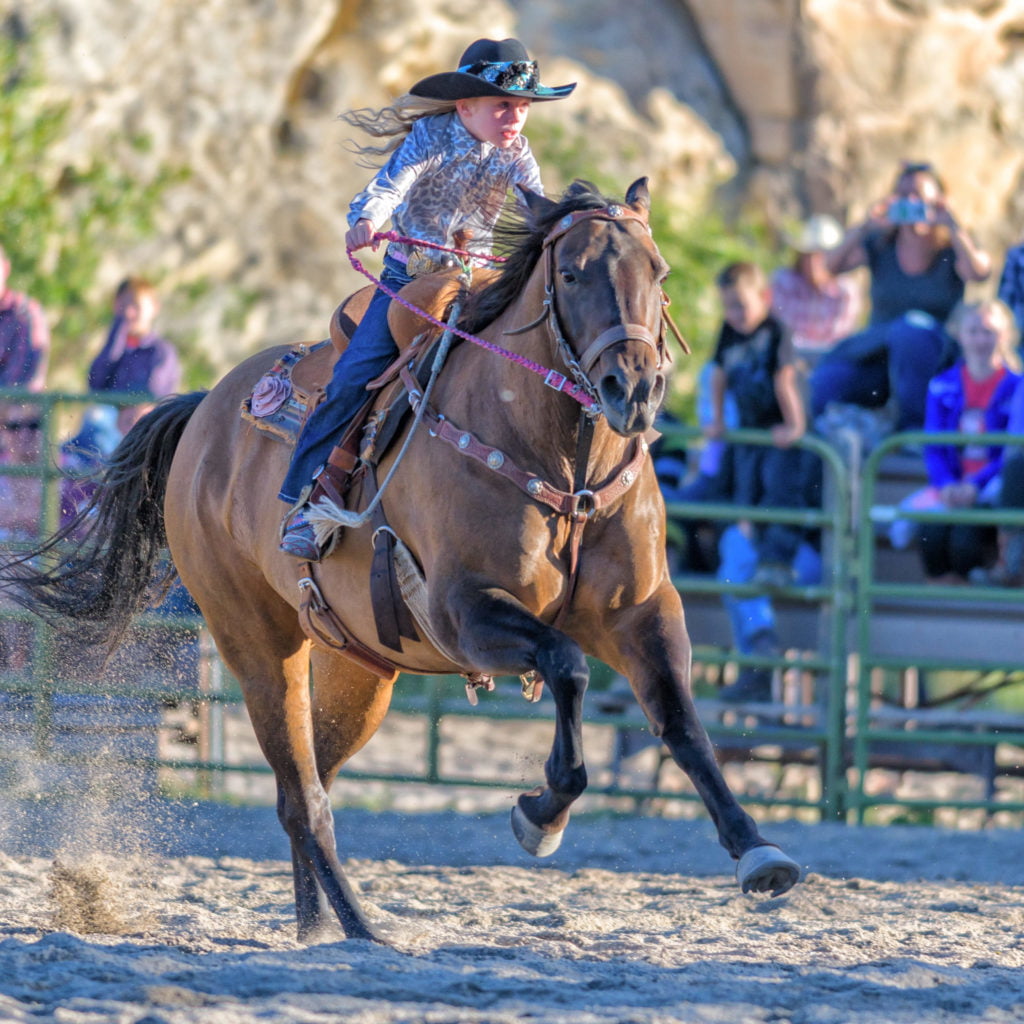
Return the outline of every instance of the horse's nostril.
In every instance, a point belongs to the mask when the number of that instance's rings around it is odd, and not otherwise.
[[[606,404],[612,402],[619,405],[625,401],[626,393],[621,381],[617,375],[613,374],[609,374],[603,378],[601,386],[599,390]]]

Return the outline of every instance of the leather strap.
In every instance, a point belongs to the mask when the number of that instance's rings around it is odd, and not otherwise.
[[[305,562],[301,564],[303,575],[297,580],[301,595],[299,610],[299,621],[306,635],[318,646],[341,654],[383,680],[394,682],[399,673],[398,666],[364,645],[349,632],[335,612],[326,602],[315,579],[315,569],[313,563]]]
[[[635,440],[633,453],[614,472],[606,484],[595,490],[572,493],[559,489],[536,475],[523,470],[508,456],[498,449],[485,445],[471,432],[462,430],[428,406],[423,418],[428,425],[431,433],[450,444],[463,454],[485,465],[491,470],[508,479],[530,497],[565,516],[579,514],[583,506],[591,513],[607,507],[627,492],[635,482],[648,452],[648,444],[642,436]],[[418,392],[415,380],[403,374],[403,379],[412,394]]]
[[[660,362],[662,357],[661,348],[651,332],[644,324],[618,324],[608,329],[591,342],[583,354],[579,356],[578,361],[583,370],[588,374],[602,353],[610,346],[621,341],[638,340],[643,342],[653,349]]]
[[[373,529],[372,540],[374,550],[370,575],[370,587],[371,601],[379,642],[390,649],[402,652],[402,637],[415,641],[420,639],[413,616],[402,595],[395,569],[394,552],[396,537],[386,520],[382,504],[378,504],[372,520]],[[364,477],[367,503],[372,501],[377,492],[376,476],[371,467]]]

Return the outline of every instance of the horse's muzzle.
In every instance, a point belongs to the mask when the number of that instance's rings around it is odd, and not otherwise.
[[[632,372],[618,368],[602,376],[597,385],[601,405],[609,425],[617,433],[626,437],[632,437],[645,432],[652,427],[665,395],[666,382],[665,373],[658,371],[649,375]]]

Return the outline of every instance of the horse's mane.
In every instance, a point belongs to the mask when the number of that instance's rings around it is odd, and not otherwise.
[[[462,329],[473,333],[491,323],[521,294],[541,255],[544,241],[557,221],[567,214],[582,210],[599,209],[607,206],[610,200],[601,195],[594,183],[578,178],[565,191],[560,200],[531,217],[521,214],[511,214],[496,227],[494,235],[495,250],[507,257],[499,277],[492,283],[475,294],[468,304],[459,325]]]

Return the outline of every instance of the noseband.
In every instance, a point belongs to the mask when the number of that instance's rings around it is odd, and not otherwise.
[[[523,334],[547,321],[555,347],[576,383],[592,398],[594,405],[585,411],[591,416],[600,415],[601,411],[597,389],[589,378],[589,373],[605,350],[618,342],[634,340],[642,342],[655,352],[660,370],[665,358],[663,334],[656,338],[645,324],[621,323],[610,327],[590,343],[581,355],[577,356],[565,338],[555,301],[555,268],[553,256],[554,244],[581,222],[592,220],[616,221],[635,220],[650,234],[649,224],[642,216],[619,204],[611,204],[603,208],[573,212],[562,217],[543,241],[545,265],[545,295],[542,313],[535,320],[524,326],[502,332],[507,335]]]

